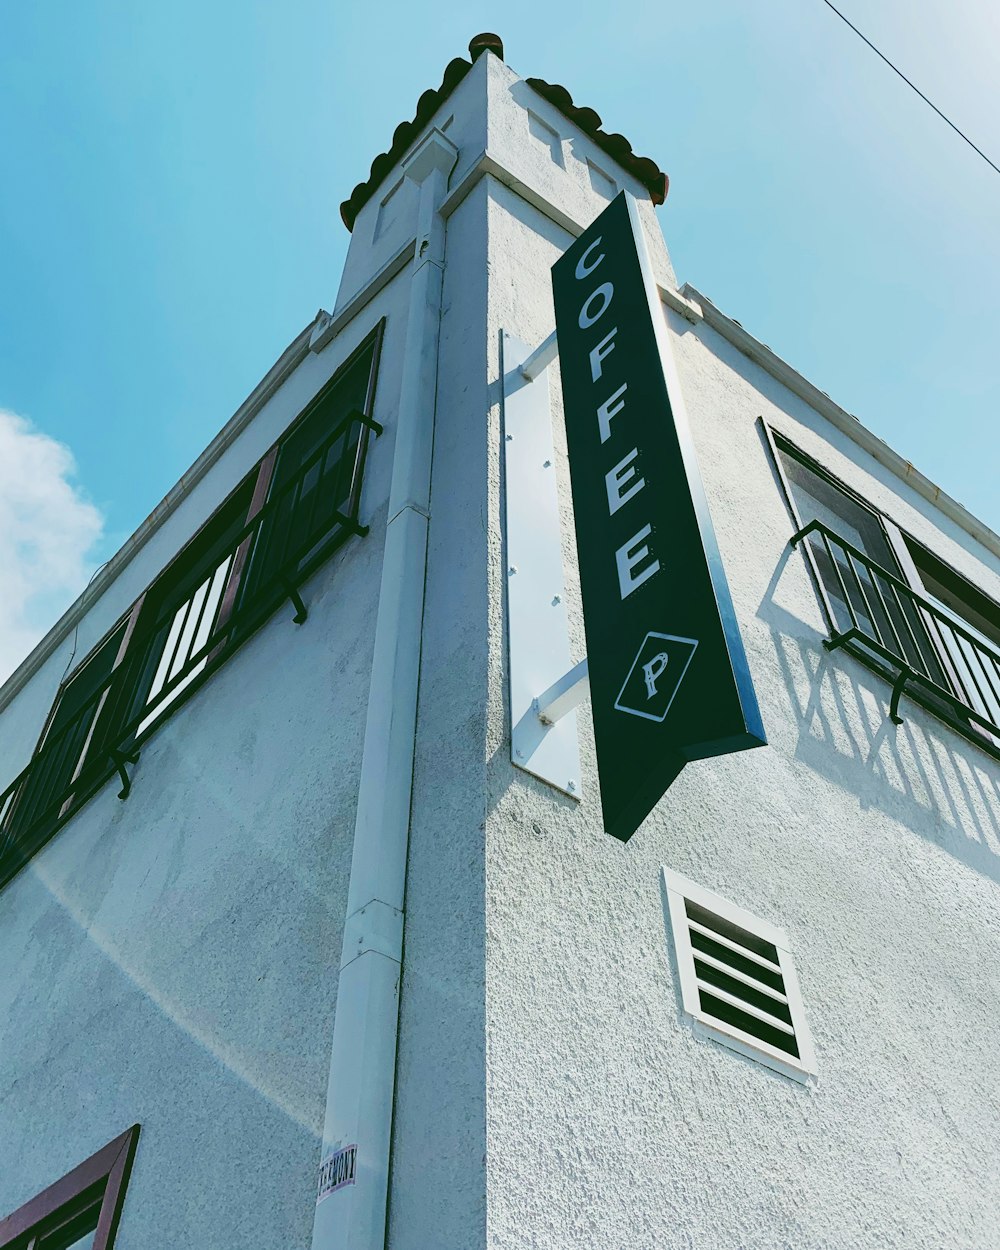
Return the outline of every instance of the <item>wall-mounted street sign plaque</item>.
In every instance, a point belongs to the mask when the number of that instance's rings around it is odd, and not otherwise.
[[[660,299],[652,274],[635,200],[622,192],[553,266],[553,286],[603,814],[606,832],[626,841],[688,761],[767,743],[686,420]]]

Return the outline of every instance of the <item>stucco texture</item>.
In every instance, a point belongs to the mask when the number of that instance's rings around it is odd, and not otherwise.
[[[758,423],[761,416],[807,443],[810,451],[996,594],[996,565],[799,400],[706,329],[669,319],[701,468],[770,743],[766,748],[689,765],[626,846],[602,834],[589,708],[580,709],[584,801],[576,803],[510,766],[501,684],[493,685],[487,836],[487,950],[488,1244],[492,1247],[732,1250],[993,1247],[1000,1245],[1000,1182],[991,1145],[1000,1139],[1000,1065],[994,1038],[1000,993],[994,970],[1000,957],[1000,766],[974,746],[904,701],[906,723],[897,730],[886,718],[889,686],[849,657],[826,652],[820,607],[802,556],[787,549],[792,527]],[[789,932],[818,1057],[819,1077],[813,1088],[796,1083],[693,1033],[683,1017],[657,880],[664,863]],[[536,342],[552,328],[549,266],[569,241],[536,211],[502,191],[490,204],[490,325]],[[492,671],[504,670],[503,580],[493,562]],[[563,544],[575,648],[584,653],[571,545]],[[555,370],[557,449],[566,514],[570,512]]]
[[[372,533],[350,541],[301,588],[310,616],[297,626],[287,604],[144,743],[127,802],[118,801],[113,780],[68,822],[0,895],[0,1214],[14,1210],[137,1121],[141,1134],[116,1245],[122,1250],[191,1246],[292,1248],[308,1245],[311,1233],[366,704],[388,487],[399,352],[406,317],[391,317],[375,409],[388,431],[371,449],[361,511]],[[235,480],[297,411],[382,312],[399,308],[388,291],[379,305],[320,359],[311,357],[249,435],[219,466]],[[129,583],[152,580],[168,539],[179,545],[186,536],[183,519],[159,534],[129,569]],[[201,485],[186,511],[190,528],[219,502],[218,481]],[[128,589],[115,587],[80,633],[89,640]],[[18,721],[29,744],[40,730],[23,713]],[[21,708],[39,703],[28,686]],[[46,688],[45,669],[33,680]]]
[[[511,766],[506,671],[500,332],[537,344],[553,330],[549,268],[574,237],[627,181],[583,135],[490,54],[482,57],[436,119],[460,149],[452,187],[470,171],[465,199],[449,209],[404,939],[388,1232],[389,1250],[860,1250],[995,1250],[1000,1244],[1000,1067],[994,1024],[1000,1014],[1000,766],[977,747],[904,701],[905,725],[887,721],[888,685],[846,655],[826,652],[821,609],[776,479],[760,418],[786,434],[1000,600],[997,560],[710,328],[667,317],[710,505],[770,742],[765,748],[688,765],[627,846],[602,833],[590,707],[580,707],[580,802]],[[30,753],[74,645],[86,654],[382,314],[388,317],[375,410],[386,432],[372,448],[362,510],[372,533],[347,545],[305,588],[310,617],[300,628],[280,613],[148,740],[125,804],[109,783],[0,895],[0,1213],[14,1209],[137,1120],[143,1128],[118,1241],[120,1250],[186,1246],[304,1248],[310,1239],[381,564],[408,281],[405,267],[325,350],[306,359],[0,717],[0,752],[18,770]],[[662,863],[788,931],[818,1059],[818,1081],[802,1085],[693,1033],[684,1015],[661,905]],[[356,221],[340,307],[412,242],[412,204],[383,209],[391,175]],[[557,368],[550,371],[571,653],[586,654]],[[640,205],[659,282],[674,278],[649,202]]]

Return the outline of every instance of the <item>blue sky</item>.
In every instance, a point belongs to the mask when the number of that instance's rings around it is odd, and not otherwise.
[[[0,499],[0,563],[31,567],[22,604],[0,608],[9,653],[24,651],[165,494],[317,308],[332,306],[348,239],[337,208],[423,92],[479,30],[498,30],[514,70],[560,82],[671,174],[671,193],[660,217],[680,280],[689,280],[994,528],[1000,529],[997,342],[1000,337],[1000,180],[818,0],[705,0],[693,6],[638,2],[621,9],[575,3],[351,5],[342,0],[172,2],[168,5],[54,0],[49,4],[6,6],[0,54],[0,413],[0,451],[14,480],[15,455],[47,453],[54,482]],[[923,0],[842,0],[846,13],[1000,164],[1000,118],[995,89],[1000,9],[981,0],[932,5]],[[28,536],[11,529],[15,520],[51,528],[52,579]],[[76,473],[47,440],[69,447]]]

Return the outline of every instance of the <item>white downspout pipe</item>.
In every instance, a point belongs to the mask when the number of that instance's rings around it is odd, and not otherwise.
[[[333,1179],[345,1179],[353,1166],[353,1179],[316,1203],[312,1250],[384,1250],[386,1223],[403,931],[403,912],[422,632],[445,232],[440,206],[458,153],[456,147],[436,128],[425,138],[403,166],[404,175],[419,185],[418,234],[411,282],[392,475],[341,966],[338,988],[321,1160],[346,1147],[357,1146]]]

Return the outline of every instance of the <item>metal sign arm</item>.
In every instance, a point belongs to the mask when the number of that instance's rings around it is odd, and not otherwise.
[[[533,701],[533,706],[541,722],[546,725],[553,725],[578,706],[589,695],[589,679],[588,660],[584,658],[544,692]]]
[[[529,382],[533,381],[556,360],[558,349],[556,333],[554,329],[527,357],[520,366],[521,375]]]

